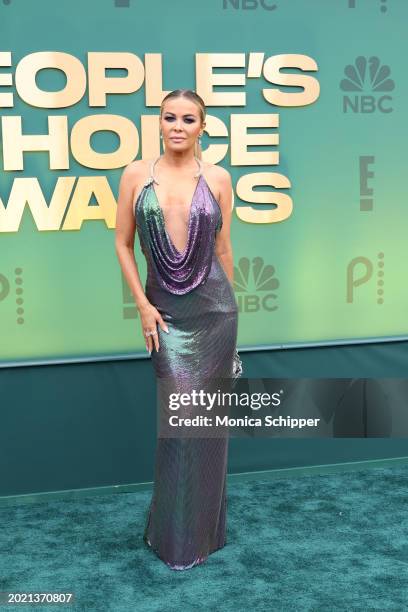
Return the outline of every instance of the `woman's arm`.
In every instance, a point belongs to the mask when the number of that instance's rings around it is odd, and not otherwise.
[[[141,177],[140,162],[133,162],[125,167],[120,180],[116,219],[115,240],[115,249],[122,270],[131,291],[134,297],[138,310],[149,304],[144,292],[134,254],[134,247],[136,228],[136,224],[135,217],[133,213],[133,200],[135,192],[141,183]]]
[[[120,179],[116,219],[115,240],[115,248],[120,265],[129,287],[135,299],[136,305],[139,311],[142,330],[146,343],[146,348],[150,354],[154,347],[157,352],[160,346],[157,330],[157,324],[168,333],[168,328],[155,306],[150,303],[144,292],[134,254],[134,245],[136,230],[136,222],[133,208],[135,193],[139,193],[139,186],[143,183],[144,167],[142,161],[135,161],[128,165],[124,170]],[[154,335],[145,336],[145,331],[155,331]]]
[[[230,235],[232,212],[232,203],[233,191],[230,173],[222,167],[218,166],[219,172],[219,204],[221,209],[223,220],[222,229],[218,232],[215,245],[215,251],[222,265],[231,284],[233,284],[234,269],[233,260],[233,254]]]

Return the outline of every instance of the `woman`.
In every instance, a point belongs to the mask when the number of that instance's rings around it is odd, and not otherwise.
[[[151,356],[157,380],[172,380],[178,392],[187,392],[204,385],[204,380],[220,377],[233,378],[240,373],[241,362],[236,351],[238,308],[233,289],[233,258],[230,237],[232,202],[232,187],[230,175],[226,169],[201,161],[200,137],[204,131],[206,111],[203,100],[192,90],[175,90],[163,99],[160,112],[160,129],[165,153],[153,159],[134,161],[124,169],[120,183],[116,225],[116,250],[120,264],[136,302],[148,351]],[[147,517],[144,541],[171,569],[184,570],[204,562],[211,553],[224,546],[226,542],[226,473],[228,440],[227,436],[215,438],[159,438],[157,443],[154,489]],[[144,293],[134,256],[134,241],[136,229],[147,264],[147,279]]]

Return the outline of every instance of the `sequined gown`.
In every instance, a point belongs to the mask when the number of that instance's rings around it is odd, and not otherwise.
[[[164,214],[154,188],[156,159],[150,165],[150,176],[144,185],[134,205],[137,230],[141,247],[147,262],[146,297],[158,309],[170,332],[165,332],[157,324],[160,346],[158,353],[153,347],[151,355],[156,377],[174,377],[179,390],[187,391],[200,385],[203,377],[230,377],[237,340],[238,308],[233,289],[214,249],[216,235],[222,226],[222,215],[220,207],[203,174],[201,161],[196,158],[200,169],[190,209],[187,245],[183,252],[178,251],[166,230]],[[172,569],[179,570],[188,569],[205,561],[210,554],[223,547],[226,542],[226,484],[228,436],[220,438],[158,438],[157,443],[153,494],[147,514],[143,541]]]

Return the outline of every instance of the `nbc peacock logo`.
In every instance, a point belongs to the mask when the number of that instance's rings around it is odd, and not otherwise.
[[[262,257],[255,257],[251,259],[243,257],[239,259],[238,266],[234,266],[234,276],[233,287],[236,295],[239,311],[249,313],[257,312],[262,309],[270,312],[277,310],[278,306],[277,301],[278,296],[276,292],[280,284],[275,275],[275,267],[270,264],[265,264]]]
[[[378,111],[384,113],[389,113],[394,110],[391,106],[392,96],[388,95],[382,92],[390,92],[394,90],[395,86],[394,80],[390,78],[391,71],[389,66],[381,63],[380,59],[375,56],[368,58],[360,56],[355,59],[355,64],[350,64],[345,67],[344,71],[347,78],[342,79],[340,83],[340,89],[344,92],[350,92],[350,94],[343,95],[343,113],[349,112],[368,114]]]

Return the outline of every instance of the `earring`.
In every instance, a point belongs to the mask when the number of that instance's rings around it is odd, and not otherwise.
[[[160,131],[160,137],[162,140],[163,136],[163,135]]]

